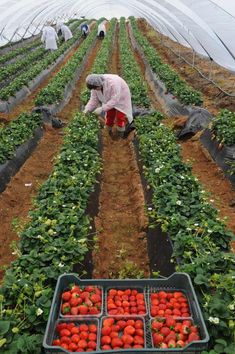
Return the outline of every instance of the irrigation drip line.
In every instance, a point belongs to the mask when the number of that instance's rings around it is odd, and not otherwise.
[[[228,93],[228,92],[224,90],[213,80],[204,75],[200,70],[181,55],[180,55],[171,48],[162,42],[163,45],[171,51],[177,56],[184,61],[199,73],[201,77],[202,77],[207,80],[207,81],[213,85],[218,89],[225,95],[231,97],[235,97],[235,94]]]

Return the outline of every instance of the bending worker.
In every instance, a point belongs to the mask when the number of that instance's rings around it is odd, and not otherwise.
[[[81,27],[82,36],[85,37],[88,35],[89,31],[89,27],[87,23],[83,23]]]
[[[67,25],[63,24],[62,24],[60,28],[62,34],[62,38],[63,37],[65,42],[70,39],[73,38],[73,35],[71,31]]]
[[[103,39],[106,34],[106,30],[105,23],[103,22],[99,24],[98,27],[98,31],[97,36],[101,39]]]
[[[87,76],[86,81],[87,87],[91,90],[91,94],[90,99],[84,109],[84,113],[92,112],[98,115],[101,115],[103,111],[105,114],[105,124],[109,131],[109,133],[112,137],[112,128],[116,120],[118,135],[120,137],[125,137],[125,130],[126,126],[131,124],[133,120],[132,111],[131,94],[129,88],[127,84],[120,76],[112,74],[92,74]]]
[[[46,26],[43,29],[41,40],[43,42],[45,42],[45,49],[53,51],[57,49],[57,42],[58,38],[57,34],[55,30],[52,26],[50,26],[48,22],[47,22]]]

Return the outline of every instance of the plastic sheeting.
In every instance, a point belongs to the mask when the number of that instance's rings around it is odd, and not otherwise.
[[[65,21],[71,18],[79,18],[83,16],[97,19],[104,16],[108,19],[113,17],[130,16],[143,17],[160,32],[183,45],[190,47],[198,53],[212,59],[219,64],[235,72],[235,43],[233,39],[235,31],[235,2],[230,0],[127,0],[88,0],[84,2],[83,0],[13,0],[0,0],[0,45],[4,45],[9,41],[17,41],[23,37],[26,38],[41,31],[45,21],[49,20],[55,22],[59,20]]]

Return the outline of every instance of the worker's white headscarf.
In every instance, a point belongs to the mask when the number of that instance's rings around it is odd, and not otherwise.
[[[103,86],[104,78],[105,77],[101,74],[91,74],[89,75],[88,75],[86,79],[86,83],[93,86]]]

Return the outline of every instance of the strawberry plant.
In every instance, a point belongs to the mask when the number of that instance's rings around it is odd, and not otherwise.
[[[212,124],[211,130],[215,139],[222,144],[230,146],[231,145],[235,145],[235,112],[232,112],[226,109],[223,109],[218,115],[218,116],[213,119]]]
[[[121,70],[123,77],[127,82],[129,86],[131,92],[132,98],[132,102],[136,105],[142,107],[150,107],[150,102],[149,98],[147,94],[147,88],[146,84],[143,80],[140,69],[137,64],[133,53],[130,44],[128,36],[126,30],[125,19],[121,17],[120,23],[120,27],[119,40],[120,50]]]
[[[44,48],[40,48],[34,51],[35,52],[30,53],[23,58],[5,67],[0,68],[0,82],[7,78],[8,78],[16,74],[19,75],[19,72],[23,70],[26,66],[30,66],[40,58],[43,58],[46,53],[46,51]]]
[[[136,40],[141,47],[153,71],[164,83],[168,91],[175,95],[182,103],[187,105],[189,104],[201,106],[203,102],[201,93],[195,90],[188,85],[185,81],[181,79],[177,73],[166,64],[163,63],[160,57],[156,52],[156,50],[146,38],[141,33],[138,29],[135,19],[132,17],[130,18],[134,36]]]
[[[17,119],[10,122],[5,129],[0,129],[0,164],[5,164],[6,160],[10,159],[14,156],[16,148],[33,136],[35,130],[42,122],[41,115],[33,113],[29,114],[23,113]]]
[[[33,49],[37,48],[37,47],[42,45],[41,41],[40,40],[36,40],[31,43],[22,47],[18,48],[14,50],[12,50],[3,55],[1,55],[0,60],[0,64],[3,64],[12,59],[20,55],[25,54],[29,52]]]

